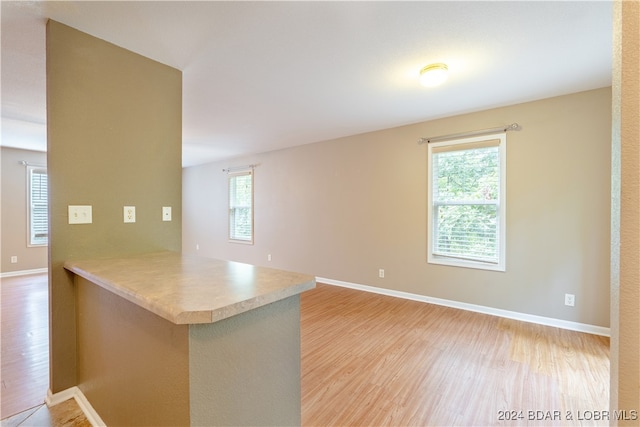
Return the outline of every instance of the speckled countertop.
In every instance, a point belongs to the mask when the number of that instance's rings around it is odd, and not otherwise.
[[[307,275],[240,263],[186,255],[174,252],[161,252],[121,258],[68,261],[63,265],[66,269],[176,324],[191,324],[212,323],[303,292],[315,287],[315,277]]]

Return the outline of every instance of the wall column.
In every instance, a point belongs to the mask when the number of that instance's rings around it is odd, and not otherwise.
[[[68,260],[129,255],[164,250],[181,251],[181,224],[182,172],[181,163],[182,121],[182,75],[180,71],[53,21],[47,23],[47,157],[49,186],[50,389],[56,393],[78,384],[76,326],[76,291],[71,274],[64,270],[63,263]],[[87,224],[68,224],[68,205],[92,205],[92,222]],[[124,223],[123,206],[136,206],[136,223]],[[173,221],[162,221],[162,206],[172,206]]]
[[[611,367],[610,408],[613,414],[611,423],[621,425],[637,425],[637,420],[629,411],[640,411],[640,1],[616,1],[614,5],[614,36],[612,145],[612,234],[611,238],[612,252],[611,275]],[[627,411],[618,421],[613,411]]]

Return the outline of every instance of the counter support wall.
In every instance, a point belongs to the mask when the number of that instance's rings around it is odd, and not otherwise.
[[[140,426],[185,425],[299,425],[301,421],[300,360],[300,313],[299,294],[210,324],[177,325],[79,276],[75,276],[78,320],[78,386],[107,425],[136,425]]]

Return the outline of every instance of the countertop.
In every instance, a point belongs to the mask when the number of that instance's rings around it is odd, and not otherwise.
[[[212,323],[306,291],[315,287],[315,277],[307,275],[241,263],[188,255],[172,252],[159,252],[148,254],[117,258],[67,261],[63,266],[68,270],[176,324],[193,324]]]

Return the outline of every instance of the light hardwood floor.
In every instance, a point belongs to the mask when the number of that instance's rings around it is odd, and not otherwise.
[[[609,410],[609,338],[542,326],[428,304],[319,284],[316,289],[304,293],[301,298],[302,362],[302,425],[316,426],[463,425],[481,426],[502,425],[602,425],[608,423],[586,419],[599,417],[594,411]]]
[[[609,338],[531,324],[326,285],[318,284],[317,288],[301,295],[302,381],[302,420],[304,426],[507,425],[607,425],[601,420],[586,419],[608,408],[609,388]],[[85,421],[73,417],[61,418],[41,404],[48,387],[48,374],[42,375],[42,363],[48,364],[48,334],[41,329],[47,324],[46,275],[2,279],[2,418],[27,409],[32,408],[2,422],[2,426],[61,426],[82,425]],[[9,296],[9,284],[17,285],[30,295]],[[24,322],[17,321],[15,315],[8,313],[23,305]],[[499,420],[501,413],[505,419],[515,415],[516,420]],[[573,416],[573,421],[566,418],[568,410]]]
[[[73,398],[50,409],[43,403],[49,386],[49,362],[48,279],[46,273],[0,279],[1,312],[0,319],[1,358],[0,367],[0,416],[2,427],[89,427],[90,424]]]
[[[91,425],[74,399],[70,399],[50,408],[45,405],[40,405],[1,421],[1,427],[91,427]]]
[[[43,403],[49,384],[49,354],[48,281],[46,273],[33,275],[4,278],[0,280],[1,313],[0,318],[1,360],[0,364],[1,384],[0,416],[2,419]]]

